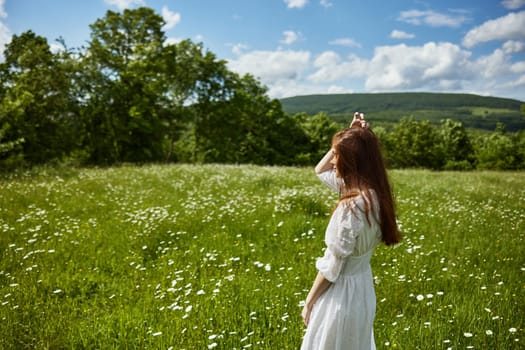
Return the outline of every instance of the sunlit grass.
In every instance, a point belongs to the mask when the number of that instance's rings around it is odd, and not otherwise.
[[[470,111],[474,116],[481,116],[481,117],[485,116],[501,114],[512,114],[516,112],[513,110],[503,108],[499,108],[477,107],[470,107],[468,108],[460,108],[462,109]]]
[[[298,349],[304,331],[299,308],[315,276],[314,261],[322,254],[324,230],[336,197],[315,178],[312,169],[213,165],[155,165],[140,167],[127,166],[104,169],[47,169],[3,177],[0,187],[0,349],[34,348],[289,349]],[[391,172],[405,241],[395,248],[379,247],[372,261],[378,303],[375,327],[377,348],[420,349],[518,349],[523,347],[525,267],[523,241],[525,230],[525,176],[521,173],[476,172],[472,173],[449,173],[409,170]]]

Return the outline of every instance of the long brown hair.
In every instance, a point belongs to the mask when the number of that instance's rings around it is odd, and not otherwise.
[[[400,242],[401,236],[397,226],[394,200],[381,151],[379,140],[369,128],[355,126],[343,130],[335,134],[332,140],[332,144],[337,157],[335,166],[338,174],[344,181],[344,191],[341,195],[340,201],[351,199],[361,194],[365,196],[365,213],[368,220],[372,202],[371,189],[377,196],[379,207],[379,216],[383,242],[387,245],[391,245]]]

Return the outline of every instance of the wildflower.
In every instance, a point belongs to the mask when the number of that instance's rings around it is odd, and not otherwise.
[[[493,335],[493,331],[491,330],[487,330],[485,331],[486,335],[490,336]]]
[[[420,301],[424,300],[424,296],[420,294],[421,295],[417,295],[416,299],[419,301]]]
[[[510,334],[511,333],[515,333],[517,330],[517,329],[513,327],[509,329]]]
[[[473,336],[473,334],[469,332],[465,332],[464,334],[464,338],[465,337],[469,338]]]

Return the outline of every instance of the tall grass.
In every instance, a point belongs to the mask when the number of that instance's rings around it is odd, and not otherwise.
[[[270,167],[209,165],[152,165],[141,167],[126,166],[103,169],[48,169],[5,176],[0,182],[0,348],[77,349],[93,348],[108,349],[298,349],[304,330],[300,316],[301,304],[315,276],[314,260],[322,254],[324,231],[336,196],[318,182],[311,169]],[[525,262],[523,244],[525,229],[525,176],[521,173],[476,172],[472,173],[437,173],[420,170],[391,172],[404,239],[396,248],[379,247],[372,261],[378,303],[375,327],[376,342],[379,349],[523,349]]]

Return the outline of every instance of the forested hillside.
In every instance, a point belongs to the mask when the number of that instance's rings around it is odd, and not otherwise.
[[[511,99],[465,94],[435,93],[356,93],[354,94],[339,94],[299,96],[281,99],[283,109],[288,113],[306,113],[312,116],[322,111],[340,123],[345,120],[355,111],[365,111],[377,122],[391,123],[399,121],[403,117],[413,116],[417,120],[428,120],[435,124],[447,118],[462,122],[465,127],[489,130],[494,130],[498,123],[503,123],[507,130],[518,130],[525,129],[525,119],[520,113],[520,109],[525,106],[525,102]]]

